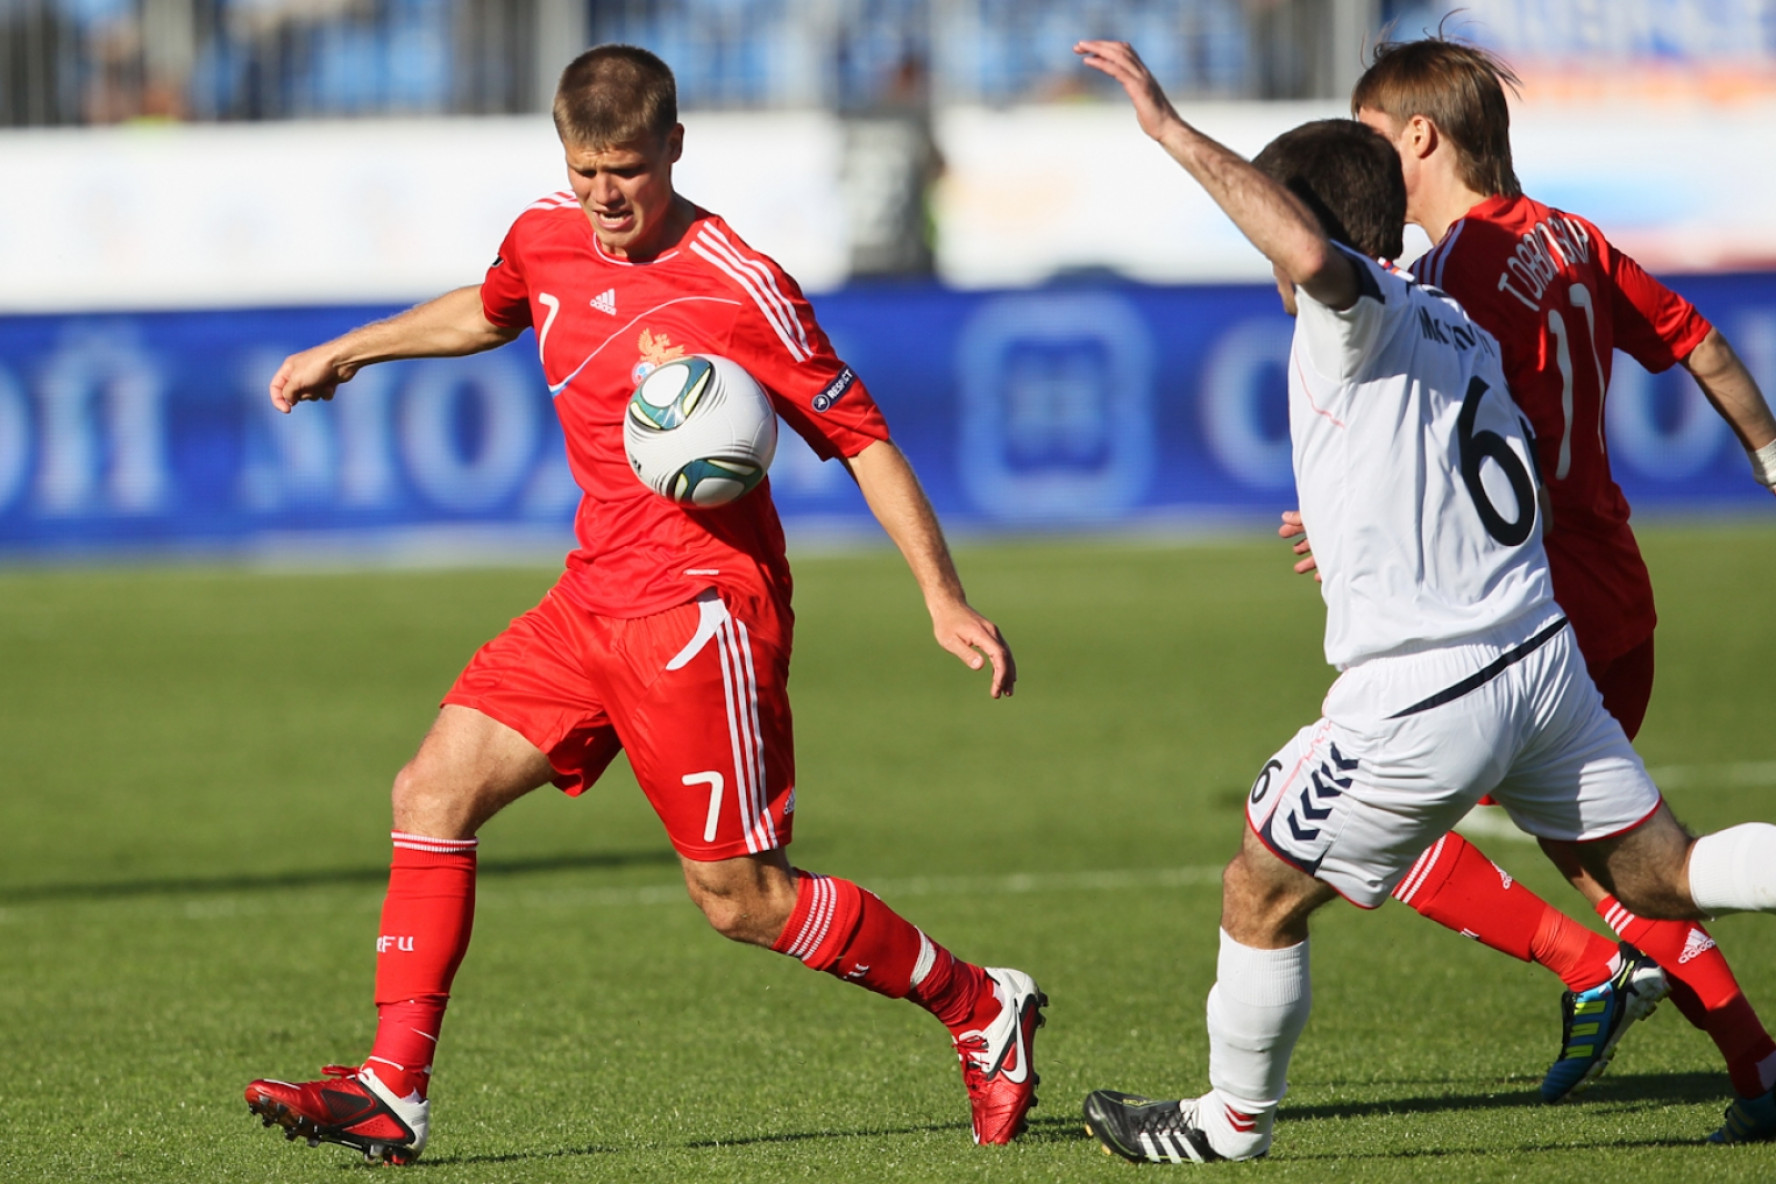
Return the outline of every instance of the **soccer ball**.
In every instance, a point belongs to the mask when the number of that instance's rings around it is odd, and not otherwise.
[[[777,416],[767,396],[747,371],[729,359],[711,355],[693,355],[660,365],[643,379],[630,398],[624,422],[625,449],[635,475],[653,491],[679,504],[704,507],[731,503],[761,482],[774,456],[777,434]]]

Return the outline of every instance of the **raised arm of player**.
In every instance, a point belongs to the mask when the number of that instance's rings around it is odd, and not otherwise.
[[[1184,122],[1130,44],[1114,41],[1086,40],[1073,47],[1086,64],[1117,80],[1129,95],[1142,130],[1161,145],[1205,190],[1242,232],[1278,268],[1280,275],[1322,304],[1341,311],[1353,305],[1359,292],[1353,263],[1330,243],[1310,211],[1285,189],[1238,155]]]
[[[1683,361],[1710,402],[1730,426],[1753,461],[1754,472],[1759,480],[1776,494],[1776,456],[1770,455],[1776,442],[1776,418],[1754,379],[1725,337],[1714,327]]]
[[[485,318],[478,285],[462,287],[390,318],[364,325],[339,337],[286,358],[269,384],[270,401],[285,414],[301,401],[330,400],[339,386],[367,364],[402,358],[465,355],[490,349],[512,340],[521,330],[495,326]]]
[[[988,693],[995,698],[1011,696],[1016,682],[1015,661],[998,628],[969,605],[936,516],[906,458],[890,440],[876,441],[844,462],[860,488],[872,512],[904,556],[924,596],[938,643],[976,671],[989,662],[993,673]]]

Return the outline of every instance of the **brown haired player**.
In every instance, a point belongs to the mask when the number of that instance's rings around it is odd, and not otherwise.
[[[725,506],[688,510],[646,490],[626,464],[621,425],[631,389],[656,365],[693,352],[725,355],[746,367],[769,393],[777,411],[821,456],[843,462],[914,573],[940,644],[975,669],[991,664],[991,696],[1011,694],[1016,668],[998,629],[968,605],[935,516],[862,381],[836,356],[794,281],[717,217],[674,192],[672,172],[684,144],[672,73],[655,55],[630,46],[599,46],[566,68],[554,108],[572,189],[543,197],[518,216],[483,281],[286,359],[269,387],[277,408],[330,397],[365,364],[396,358],[466,354],[496,347],[533,328],[582,498],[576,517],[577,547],[549,595],[476,654],[450,691],[419,752],[394,780],[393,861],[377,947],[375,1041],[366,1060],[313,1082],[254,1081],[245,1092],[252,1111],[294,1137],[355,1147],[373,1161],[408,1163],[423,1151],[431,1119],[426,1087],[453,976],[467,949],[473,915],[477,830],[502,808],[548,781],[573,796],[587,789],[622,750],[678,852],[689,895],[723,936],[791,955],[810,967],[892,998],[909,998],[946,1024],[961,1062],[977,1143],[1006,1143],[1022,1129],[1037,1083],[1030,1052],[1045,998],[1027,973],[979,967],[956,958],[856,883],[794,869],[786,856],[797,797],[787,680],[792,639],[791,578],[768,484]]]
[[[1655,614],[1649,577],[1628,524],[1629,506],[1611,476],[1602,415],[1614,350],[1621,349],[1652,372],[1683,364],[1747,450],[1756,479],[1776,492],[1776,419],[1728,341],[1686,301],[1652,278],[1586,220],[1524,197],[1513,169],[1505,88],[1517,84],[1509,68],[1481,48],[1434,38],[1382,45],[1352,94],[1352,113],[1390,139],[1401,157],[1408,197],[1407,220],[1422,227],[1436,246],[1411,268],[1418,279],[1455,297],[1500,343],[1511,392],[1532,421],[1553,513],[1546,543],[1555,590],[1606,705],[1632,738],[1644,719],[1652,687]],[[1543,962],[1567,980],[1561,1055],[1542,1085],[1543,1097],[1555,1101],[1602,1070],[1632,1013],[1616,1005],[1611,945],[1515,884],[1467,842],[1453,833],[1428,851],[1395,894],[1423,914],[1518,957]],[[1671,996],[1685,1016],[1718,1043],[1738,1096],[1714,1142],[1761,1140],[1776,1136],[1776,1050],[1711,937],[1699,923],[1636,917],[1564,851],[1548,851],[1622,939],[1655,958],[1671,979]]]

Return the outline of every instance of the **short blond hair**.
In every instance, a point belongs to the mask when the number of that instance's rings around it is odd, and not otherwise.
[[[563,70],[552,109],[557,133],[565,144],[600,149],[640,142],[645,139],[663,140],[678,123],[676,83],[671,69],[658,56],[637,46],[610,43],[585,51]]]

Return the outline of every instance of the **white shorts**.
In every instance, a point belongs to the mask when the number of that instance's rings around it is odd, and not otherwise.
[[[1379,906],[1425,848],[1454,826],[1480,798],[1490,792],[1523,830],[1549,839],[1590,841],[1631,830],[1658,809],[1661,795],[1591,681],[1569,628],[1556,610],[1548,615],[1534,614],[1453,646],[1369,660],[1341,674],[1326,697],[1321,721],[1303,729],[1264,766],[1248,797],[1247,821],[1271,851],[1366,909]]]

